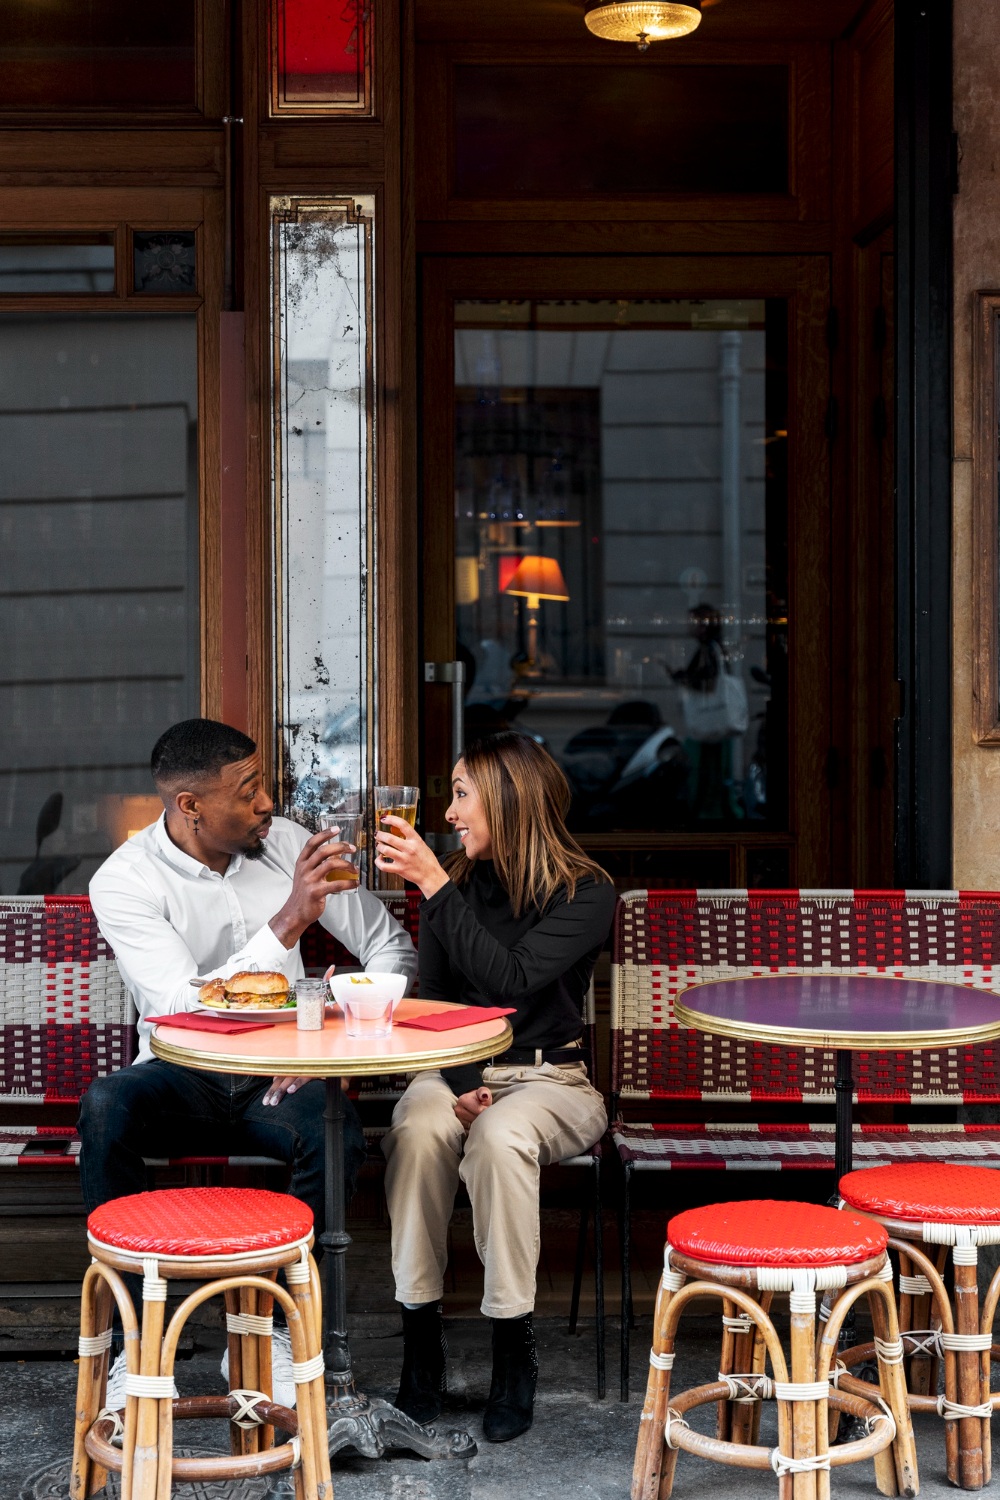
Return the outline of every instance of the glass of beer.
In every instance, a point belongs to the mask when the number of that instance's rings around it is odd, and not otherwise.
[[[359,886],[361,857],[365,844],[364,814],[357,812],[323,812],[319,818],[320,829],[338,831],[339,841],[355,845],[354,853],[346,849],[340,857],[348,862],[349,868],[339,867],[327,872],[326,877],[327,882],[352,881],[355,887]]]
[[[404,819],[411,827],[415,827],[418,801],[418,788],[405,786],[381,786],[375,788],[375,805],[377,820],[380,827],[383,816],[392,815]]]
[[[411,827],[415,827],[418,802],[418,788],[406,786],[380,786],[375,788],[375,823],[376,831],[380,830],[398,836],[399,830],[381,821],[387,816],[396,816],[406,821]],[[387,864],[393,862],[387,854],[384,858]]]

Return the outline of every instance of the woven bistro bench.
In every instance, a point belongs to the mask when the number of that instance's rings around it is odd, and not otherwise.
[[[803,1120],[803,1107],[834,1104],[835,1052],[710,1036],[676,1023],[674,999],[690,985],[727,977],[821,971],[944,980],[995,992],[1000,1006],[1000,893],[836,890],[764,891],[729,890],[637,891],[619,899],[613,932],[611,1003],[611,1135],[622,1167],[622,1399],[628,1399],[630,1188],[632,1173],[686,1170],[765,1171],[834,1170],[834,1125]],[[855,1098],[860,1104],[945,1106],[952,1117],[939,1123],[896,1121],[854,1127],[854,1161],[859,1168],[903,1161],[937,1161],[1000,1166],[1000,1125],[955,1123],[956,1106],[1000,1103],[1000,1043],[921,1052],[860,1052],[854,1055]],[[755,1121],[724,1116],[745,1113],[752,1104]]]
[[[92,1081],[130,1064],[136,1055],[135,1011],[112,952],[100,932],[88,898],[84,896],[0,897],[0,1105],[76,1105]],[[73,1128],[20,1123],[0,1125],[0,1167],[78,1166],[80,1142]],[[357,966],[358,960],[316,923],[302,939],[302,954],[307,973],[323,973],[330,964]],[[147,1161],[147,1167],[281,1167],[285,1164],[269,1157],[208,1155]],[[389,910],[416,939],[420,897],[413,892],[379,893]],[[399,1080],[371,1080],[365,1093],[375,1099],[394,1099],[403,1088]],[[367,1132],[375,1149],[382,1132],[376,1127]]]

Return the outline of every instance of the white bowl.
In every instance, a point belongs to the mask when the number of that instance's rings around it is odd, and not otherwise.
[[[329,983],[334,1000],[343,1005],[344,1001],[354,999],[391,999],[394,1011],[404,996],[407,984],[407,975],[370,971],[363,974],[357,973],[332,976]]]

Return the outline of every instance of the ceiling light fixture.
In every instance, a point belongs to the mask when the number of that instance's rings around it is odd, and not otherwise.
[[[585,23],[593,34],[607,40],[636,43],[641,52],[647,51],[651,42],[681,37],[694,31],[701,22],[701,0],[618,0],[594,0],[585,14]]]

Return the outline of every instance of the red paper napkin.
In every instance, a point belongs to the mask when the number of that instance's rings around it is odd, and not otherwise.
[[[445,1031],[482,1023],[486,1021],[515,1013],[515,1008],[487,1007],[467,1006],[460,1009],[444,1012],[429,1012],[394,1022],[399,1027],[436,1031]]]
[[[237,1034],[267,1028],[277,1024],[272,1022],[215,1016],[208,1016],[197,1013],[183,1013],[144,1018],[154,1025],[225,1034]]]

